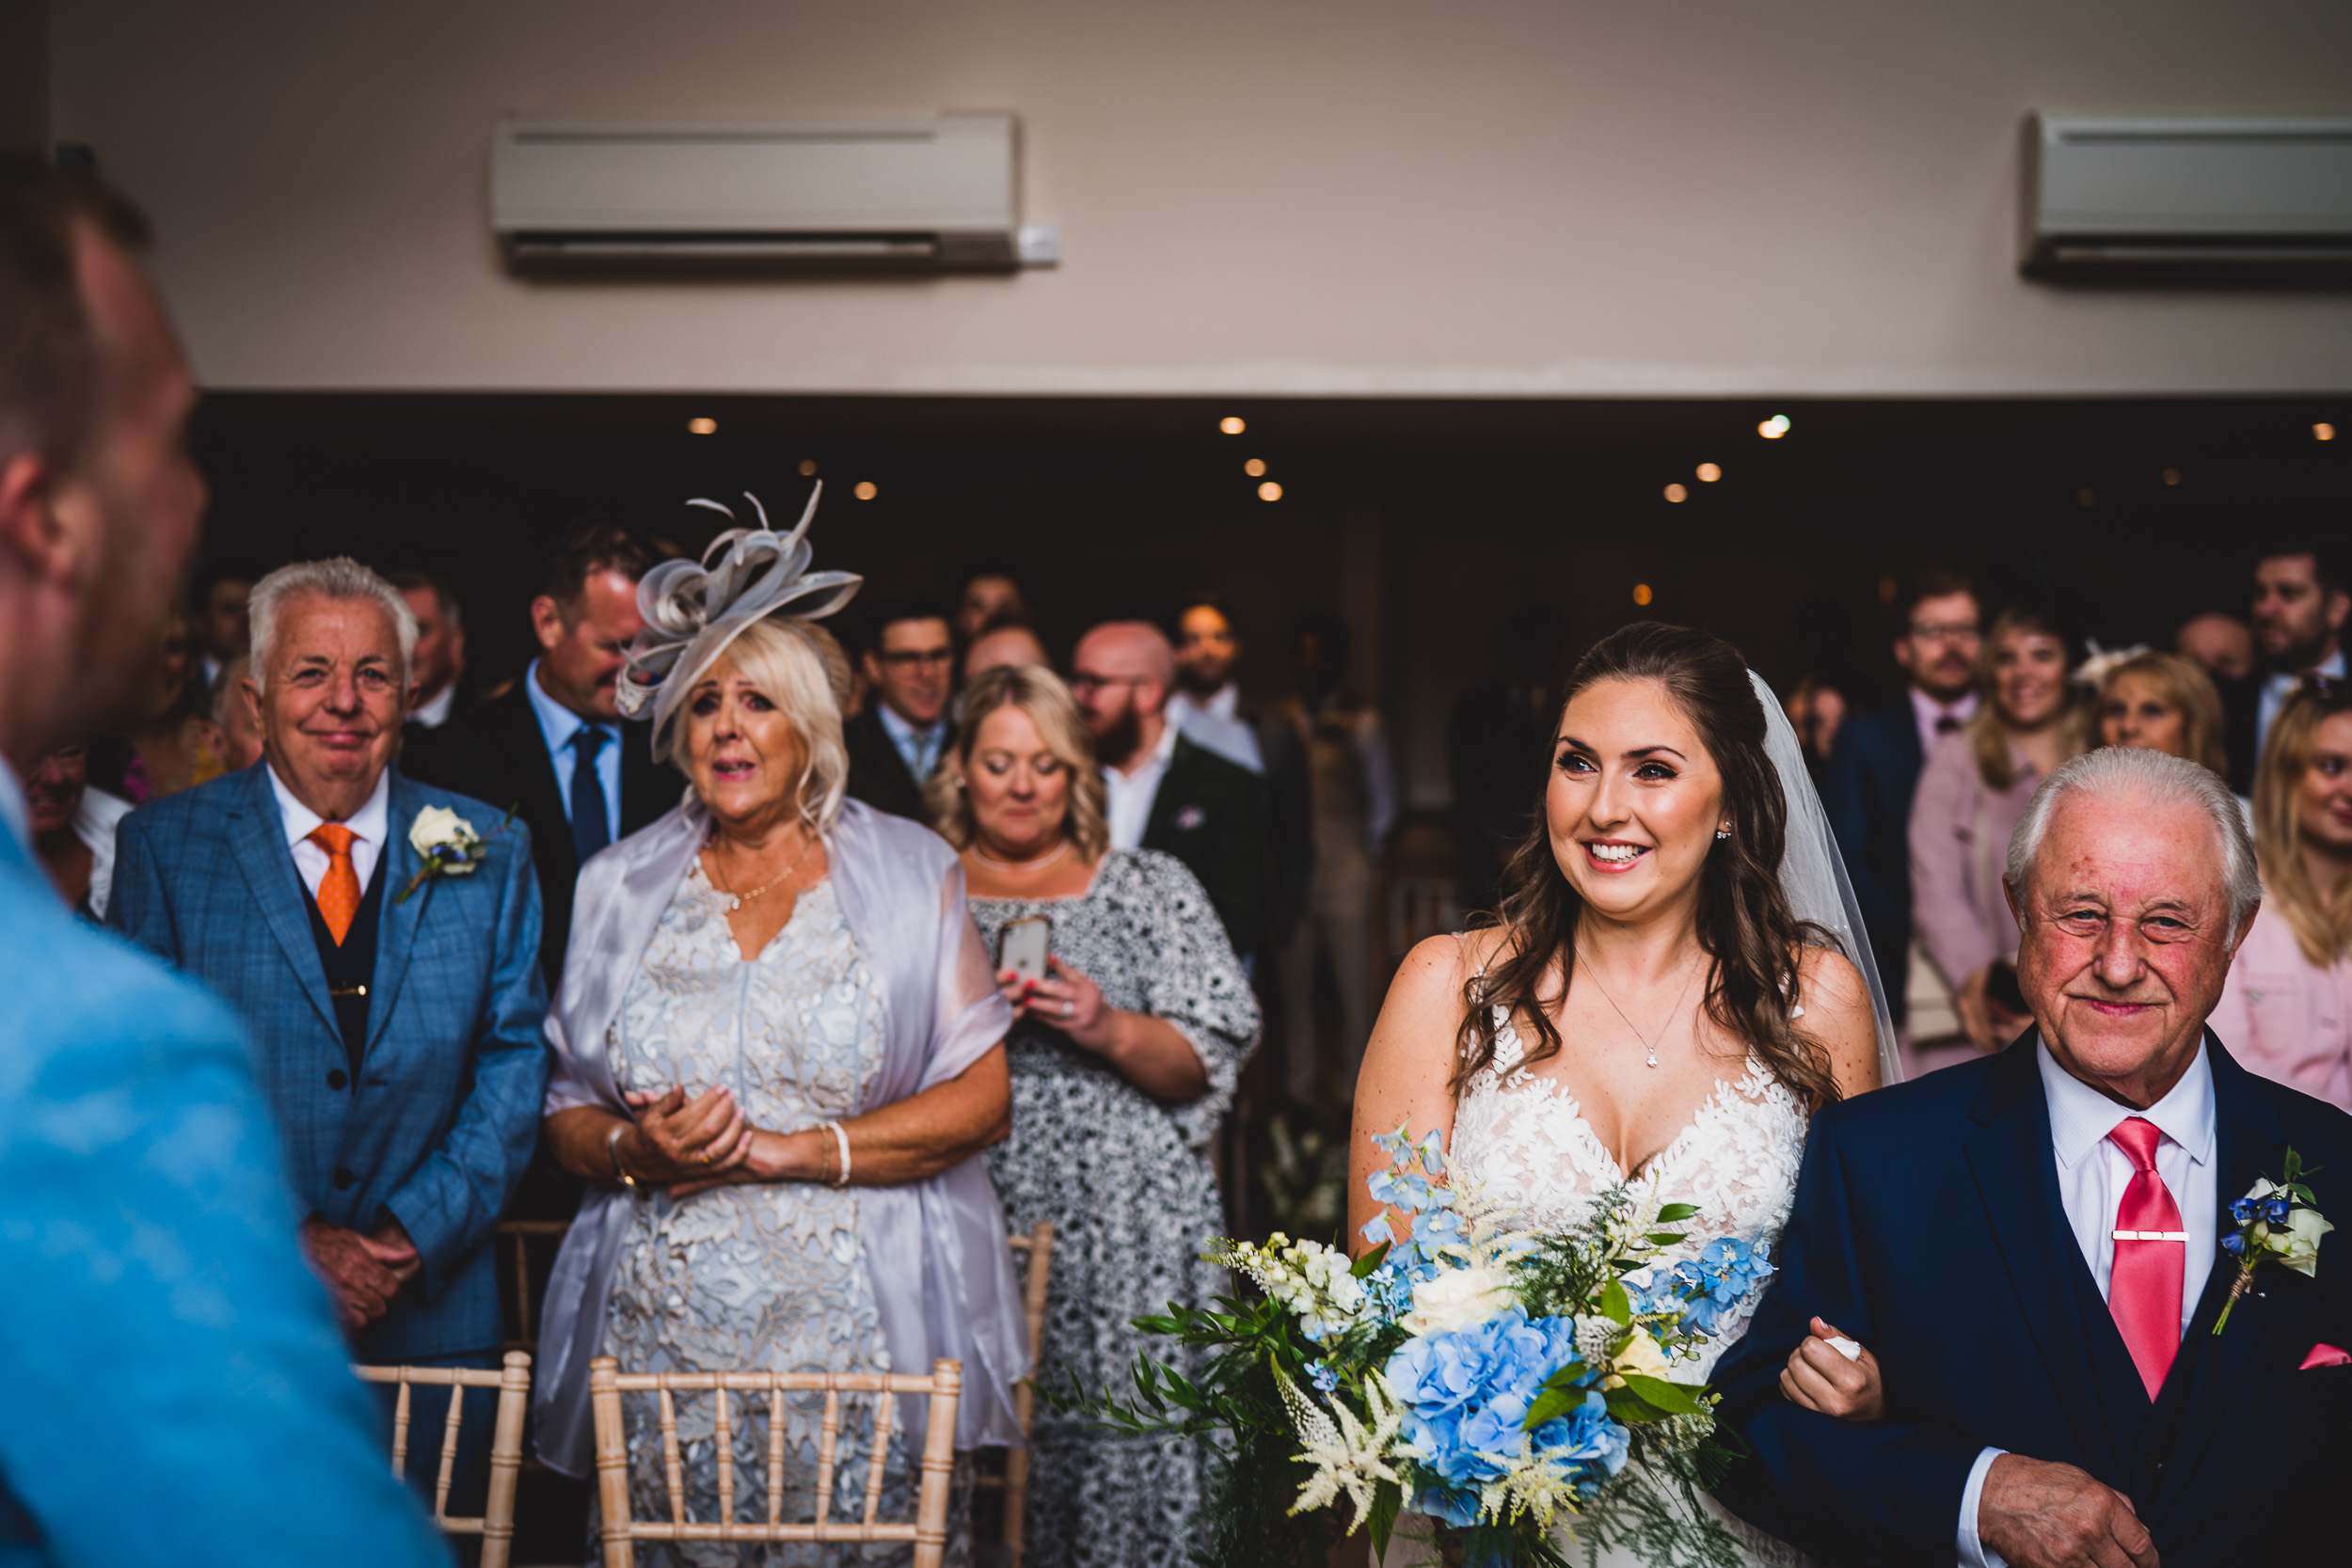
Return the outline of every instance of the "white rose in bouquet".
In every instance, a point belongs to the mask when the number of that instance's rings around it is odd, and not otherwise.
[[[1486,1266],[1474,1266],[1447,1271],[1414,1287],[1411,1311],[1399,1321],[1407,1333],[1418,1336],[1446,1333],[1477,1323],[1508,1308],[1517,1300],[1511,1276],[1502,1270]]]

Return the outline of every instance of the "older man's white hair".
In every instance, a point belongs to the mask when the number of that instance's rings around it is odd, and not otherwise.
[[[341,602],[371,601],[383,610],[395,629],[401,658],[400,681],[405,695],[419,631],[417,621],[404,595],[381,576],[349,557],[338,557],[287,565],[268,574],[252,589],[248,603],[251,654],[247,670],[257,690],[262,690],[271,667],[283,607],[289,599],[306,594]]]
[[[2219,777],[2197,763],[2148,749],[2109,747],[2093,751],[2059,766],[2037,790],[2010,841],[2004,880],[2022,903],[2051,816],[2068,797],[2080,794],[2102,800],[2122,800],[2155,807],[2190,805],[2205,816],[2220,844],[2230,905],[2233,939],[2260,902],[2262,890],[2254,847],[2241,803]]]

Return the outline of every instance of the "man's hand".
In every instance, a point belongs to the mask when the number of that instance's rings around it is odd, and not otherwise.
[[[300,1225],[300,1242],[312,1269],[329,1288],[346,1331],[356,1331],[383,1314],[405,1279],[418,1268],[417,1255],[395,1222],[388,1222],[388,1232],[402,1239],[395,1242],[334,1226],[312,1214]]]
[[[2126,1497],[2107,1487],[2074,1466],[2028,1459],[2012,1453],[1998,1456],[1989,1468],[1979,1496],[1979,1534],[1981,1543],[2015,1568],[2158,1568],[2153,1542]]]

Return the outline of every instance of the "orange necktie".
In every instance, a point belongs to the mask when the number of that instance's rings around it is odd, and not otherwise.
[[[357,834],[342,824],[323,823],[308,836],[326,851],[329,863],[317,890],[317,904],[321,916],[339,948],[356,918],[362,893],[350,850]]]

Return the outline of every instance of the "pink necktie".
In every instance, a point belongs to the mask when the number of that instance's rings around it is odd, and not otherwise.
[[[2108,1136],[2128,1157],[2135,1170],[2123,1193],[2116,1216],[2113,1262],[2108,1298],[2110,1311],[2152,1401],[2155,1398],[2179,1350],[2186,1238],[2177,1206],[2155,1168],[2153,1155],[2163,1134],[2153,1124],[2137,1117],[2122,1122]]]

